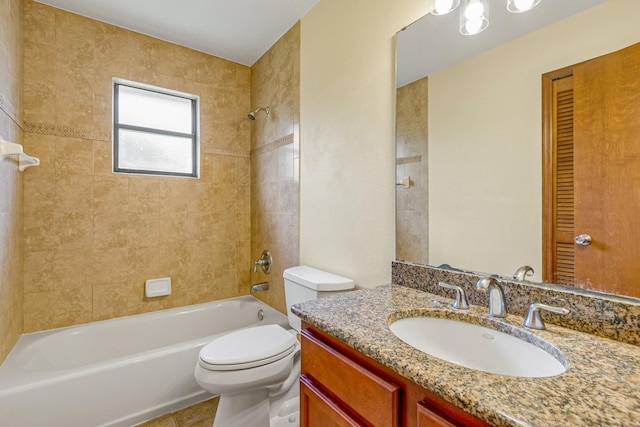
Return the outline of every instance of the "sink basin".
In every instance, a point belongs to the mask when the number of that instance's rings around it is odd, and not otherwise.
[[[400,339],[414,348],[446,361],[474,369],[490,373],[522,377],[546,377],[558,375],[566,371],[566,365],[549,353],[535,345],[514,336],[479,325],[446,318],[428,317],[412,317],[393,321],[388,327]]]

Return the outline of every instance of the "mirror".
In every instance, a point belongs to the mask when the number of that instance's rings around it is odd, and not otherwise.
[[[397,185],[396,258],[434,265],[448,264],[462,269],[510,277],[520,265],[531,265],[537,273],[528,280],[542,281],[542,159],[541,76],[546,73],[615,51],[640,41],[640,28],[626,17],[640,15],[640,3],[632,0],[566,0],[562,2],[544,0],[534,10],[518,15],[508,14],[501,2],[491,2],[491,24],[485,32],[470,38],[458,35],[458,12],[444,16],[427,15],[397,34],[397,181],[410,176],[410,186]],[[544,16],[554,18],[545,22]]]

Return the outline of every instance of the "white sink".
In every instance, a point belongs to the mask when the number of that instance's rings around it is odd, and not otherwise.
[[[484,372],[521,377],[547,377],[561,374],[566,371],[568,363],[563,363],[551,354],[524,340],[480,325],[445,318],[429,317],[411,317],[394,321],[388,327],[400,339],[414,348],[446,361]]]

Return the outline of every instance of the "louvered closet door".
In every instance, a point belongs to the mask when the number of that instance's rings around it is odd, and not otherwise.
[[[573,117],[574,109],[573,78],[570,76],[553,81],[553,112],[554,116],[553,129],[553,137],[555,142],[553,174],[554,189],[553,198],[553,211],[554,237],[552,245],[553,251],[553,276],[551,281],[555,283],[574,284],[574,255],[575,251],[574,238],[574,127]]]

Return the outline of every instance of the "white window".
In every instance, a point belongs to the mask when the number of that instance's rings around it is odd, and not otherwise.
[[[114,79],[113,92],[113,171],[121,173],[198,177],[199,167],[198,96],[118,79]]]

